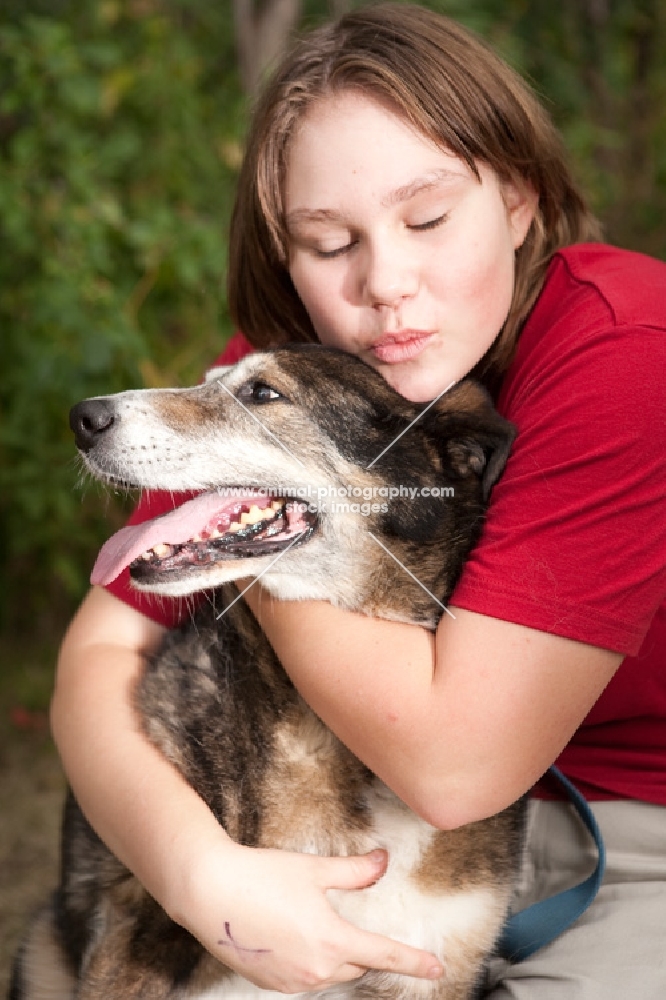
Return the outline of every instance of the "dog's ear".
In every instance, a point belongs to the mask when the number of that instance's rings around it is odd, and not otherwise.
[[[488,499],[492,488],[499,478],[506,464],[516,432],[515,427],[497,413],[486,390],[473,380],[466,379],[447,392],[433,408],[432,418],[428,422],[428,428],[434,436],[444,461],[461,477],[475,476],[481,479],[484,500]]]
[[[498,427],[495,433],[484,431],[480,436],[459,438],[453,437],[446,441],[445,445],[451,466],[462,478],[473,474],[480,478],[482,483],[483,499],[487,500],[494,485],[500,477],[506,463],[515,434],[512,425],[508,425],[509,429]],[[499,418],[505,425],[509,423]]]

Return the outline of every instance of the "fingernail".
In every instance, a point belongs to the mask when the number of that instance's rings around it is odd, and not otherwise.
[[[431,966],[428,972],[428,978],[433,979],[437,979],[441,977],[443,973],[443,967],[439,964]]]

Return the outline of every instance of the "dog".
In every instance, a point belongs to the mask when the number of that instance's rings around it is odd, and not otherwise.
[[[101,549],[92,582],[106,583],[129,564],[134,586],[158,595],[183,598],[200,591],[214,592],[189,623],[168,633],[161,650],[147,663],[136,692],[136,706],[146,734],[202,796],[230,836],[244,845],[330,855],[356,855],[381,846],[390,854],[387,873],[368,889],[328,894],[340,915],[363,927],[436,953],[447,971],[439,982],[370,970],[354,982],[297,996],[325,1000],[469,1000],[477,995],[509,908],[521,856],[524,822],[522,801],[491,818],[448,832],[435,829],[411,811],[325,727],[298,695],[233,582],[254,575],[272,595],[284,600],[319,599],[368,615],[435,629],[467,555],[479,536],[489,495],[506,462],[515,432],[476,382],[463,380],[428,406],[404,400],[372,368],[351,354],[310,344],[250,354],[233,367],[213,369],[205,382],[192,388],[131,391],[84,401],[72,409],[71,424],[86,467],[113,486],[197,492],[194,500],[146,525],[124,528]],[[143,998],[190,1000],[251,1000],[284,995],[259,989],[210,956],[190,934],[174,923],[96,836],[70,794],[64,811],[62,880],[50,902],[34,919],[15,963],[11,1000]]]

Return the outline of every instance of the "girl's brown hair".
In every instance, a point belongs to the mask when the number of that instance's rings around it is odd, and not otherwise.
[[[288,243],[283,196],[289,141],[314,101],[331,94],[355,90],[388,104],[417,131],[462,158],[478,177],[477,162],[483,161],[503,180],[531,187],[538,196],[538,209],[527,237],[516,254],[516,278],[512,306],[501,333],[475,373],[492,381],[508,366],[521,327],[540,292],[549,260],[557,249],[576,242],[600,239],[600,232],[569,171],[559,134],[527,84],[478,38],[451,20],[414,4],[381,3],[351,12],[304,37],[284,60],[266,87],[254,116],[240,177],[231,227],[229,277],[229,302],[233,320],[256,347],[272,346],[289,341],[317,341],[316,334],[288,274]]]

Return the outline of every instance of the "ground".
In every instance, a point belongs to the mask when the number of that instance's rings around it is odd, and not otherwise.
[[[0,640],[0,817],[0,998],[6,996],[12,957],[29,915],[47,896],[56,883],[57,873],[60,818],[65,786],[64,778],[48,731],[47,708],[53,673],[54,648],[37,645],[29,641],[19,643]]]

